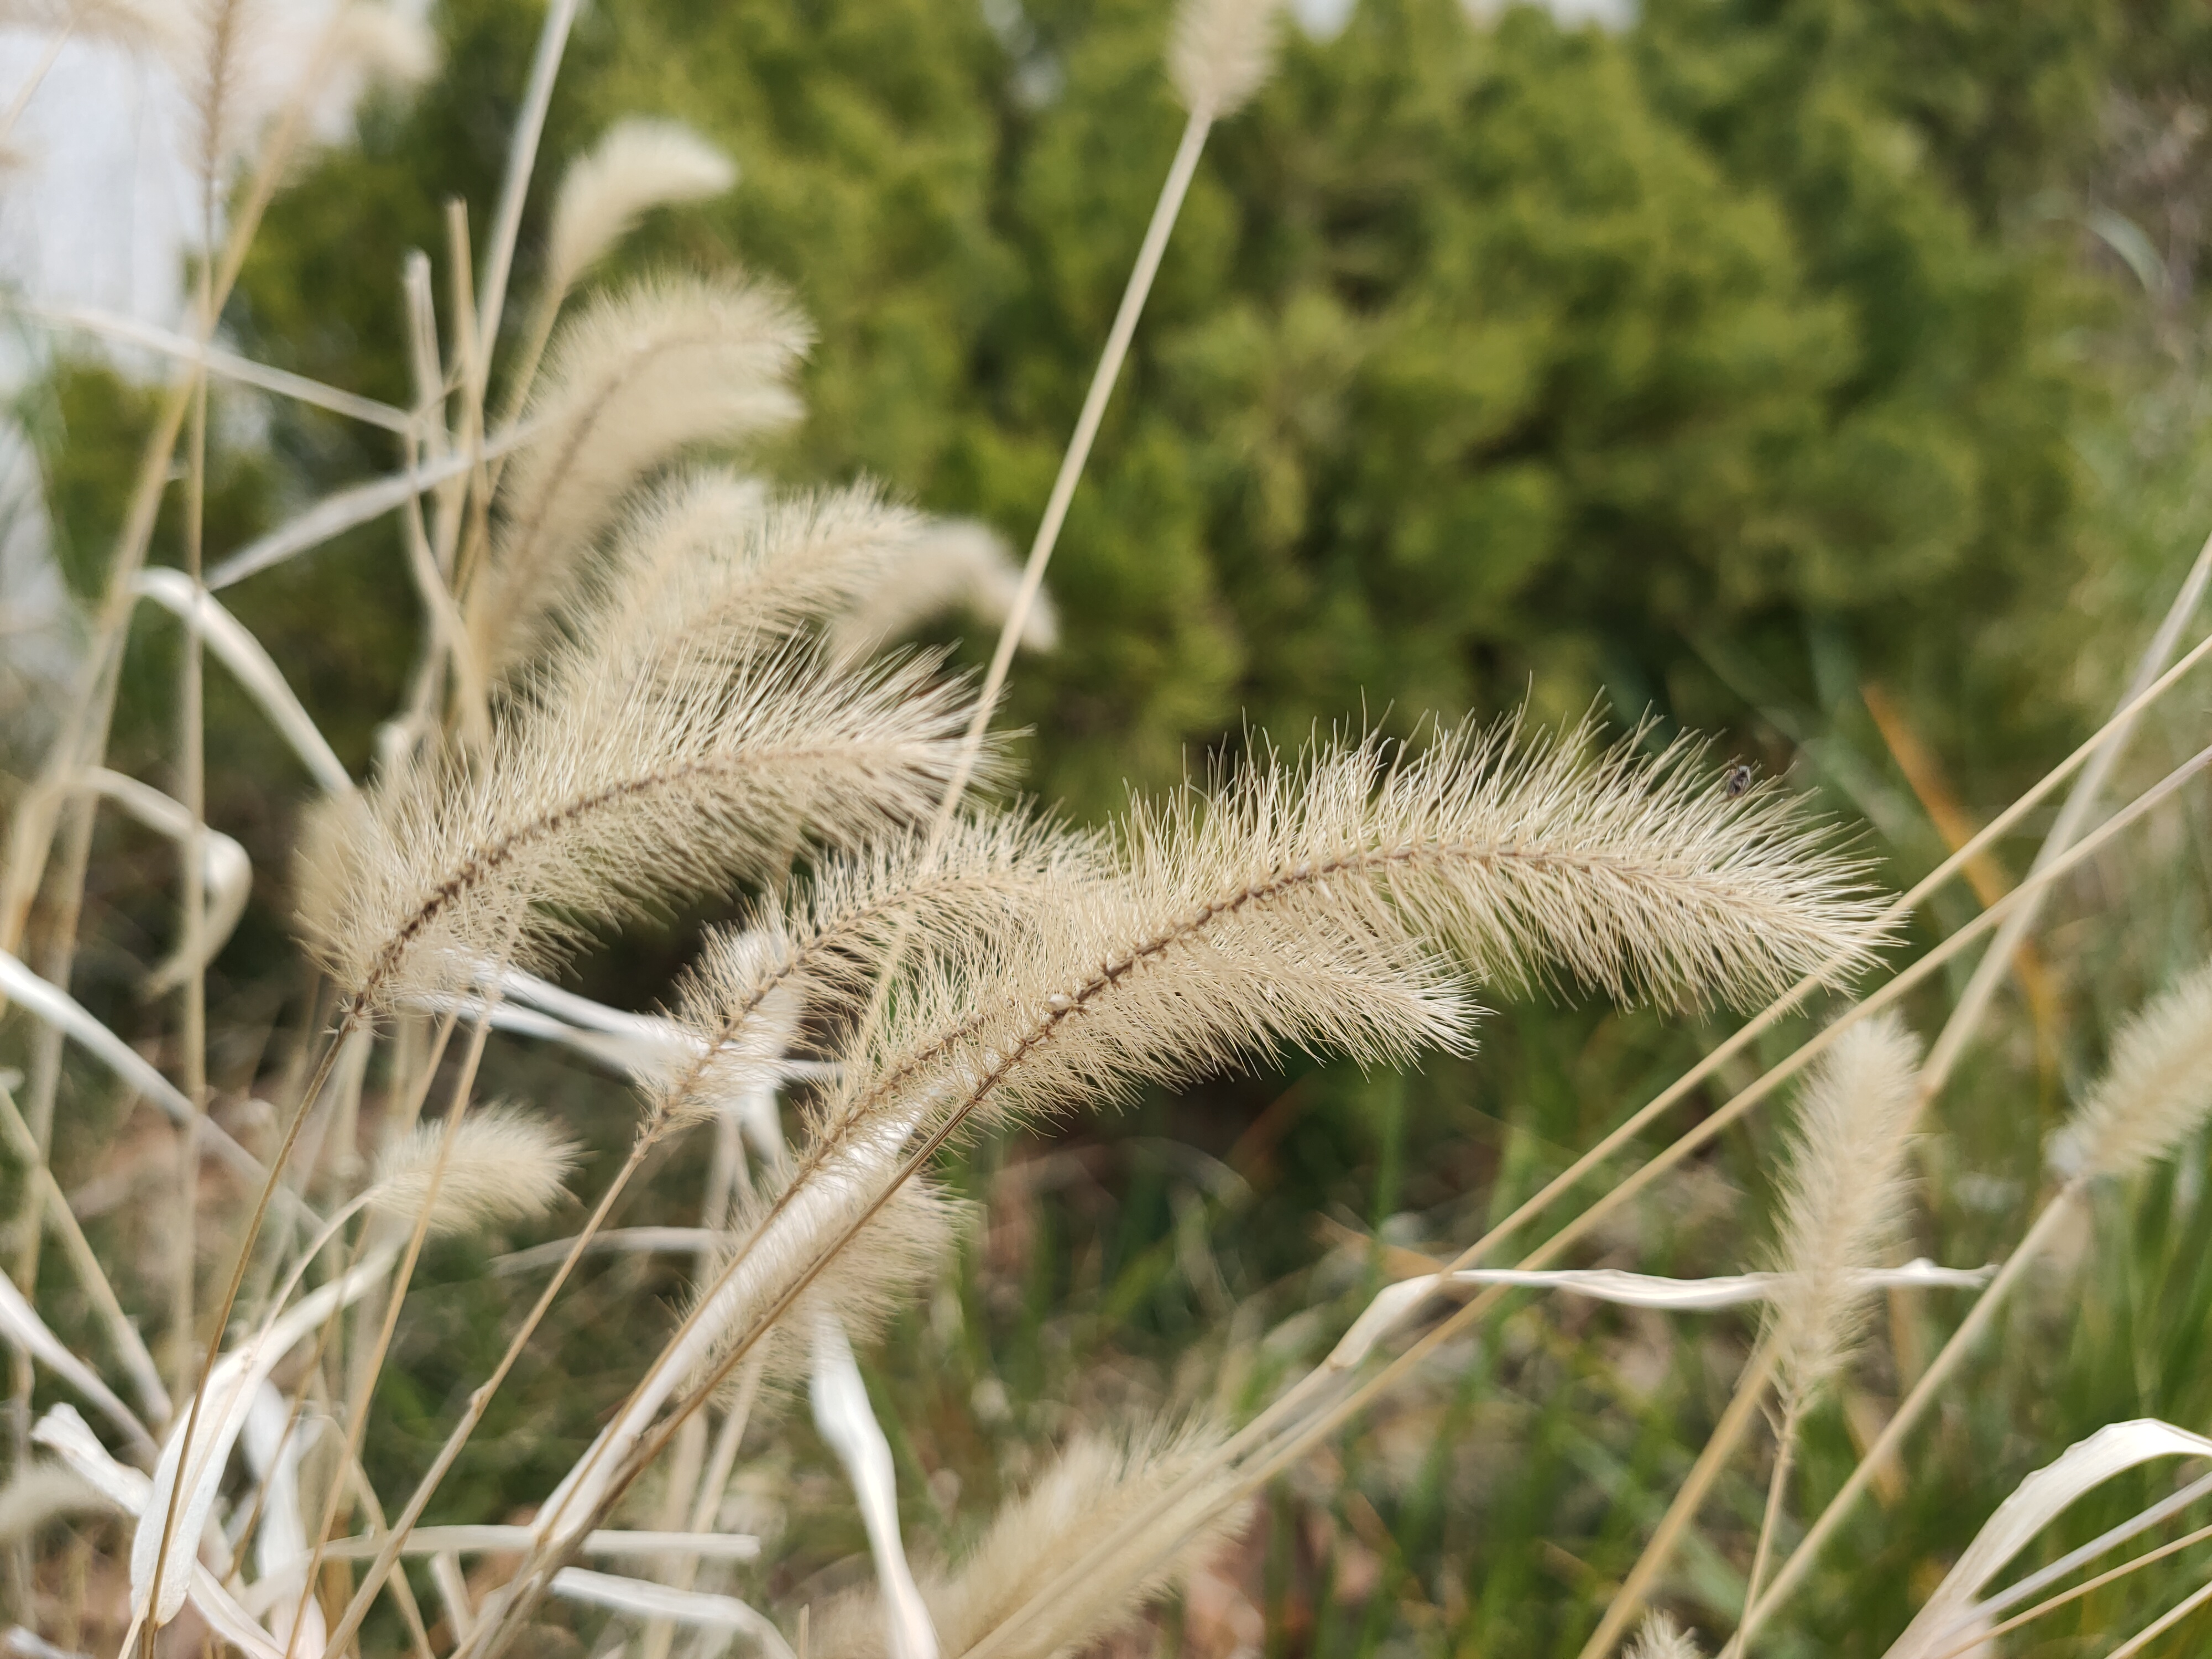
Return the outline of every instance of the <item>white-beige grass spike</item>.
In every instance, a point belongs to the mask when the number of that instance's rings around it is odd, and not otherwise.
[[[594,573],[573,611],[576,626],[604,640],[605,650],[635,664],[641,676],[677,651],[705,649],[716,641],[732,652],[771,648],[781,636],[839,614],[898,583],[938,538],[937,527],[924,516],[891,502],[871,485],[773,496],[758,483],[723,470],[708,468],[681,477],[655,494],[626,522],[603,572]],[[829,651],[834,659],[847,655],[833,631]]]
[[[546,284],[553,293],[565,293],[653,208],[713,198],[731,189],[738,172],[727,155],[683,124],[665,118],[632,118],[616,122],[591,149],[571,163],[562,179],[548,242]]]
[[[374,1166],[370,1210],[386,1222],[410,1227],[426,1201],[430,1204],[429,1234],[444,1237],[541,1215],[558,1201],[578,1158],[579,1148],[556,1130],[513,1105],[497,1105],[473,1111],[453,1129],[441,1170],[438,1167],[447,1126],[441,1122],[423,1122],[379,1156]]]
[[[1124,1437],[1090,1431],[1078,1435],[1024,1496],[1006,1503],[977,1546],[957,1565],[922,1571],[917,1579],[946,1655],[962,1654],[1012,1616],[1060,1567],[1110,1535],[1200,1464],[1221,1437],[1212,1428],[1143,1425]],[[1142,1529],[1112,1550],[1080,1586],[1007,1633],[1006,1659],[1042,1659],[1091,1646],[1128,1628],[1147,1603],[1189,1574],[1244,1525],[1242,1512],[1207,1516],[1222,1482],[1202,1480]],[[886,1659],[882,1618],[872,1590],[830,1605],[813,1635],[817,1650],[860,1659]]]
[[[1686,748],[1647,760],[1618,749],[1591,757],[1571,743],[1513,745],[1511,727],[1437,737],[1420,759],[1388,769],[1376,744],[1332,744],[1297,764],[1266,757],[1218,788],[1132,813],[1109,878],[1067,885],[1058,903],[994,950],[911,964],[899,1000],[811,1115],[791,1182],[732,1256],[678,1345],[688,1369],[710,1324],[726,1369],[773,1335],[777,1320],[823,1275],[917,1164],[898,1154],[918,1134],[925,1150],[969,1122],[1100,1104],[1146,1083],[1170,1084],[1294,1045],[1382,1064],[1468,1045],[1474,1011],[1465,970],[1528,976],[1559,959],[1586,980],[1682,998],[1787,983],[1808,964],[1871,948],[1877,937],[1852,870],[1773,796],[1728,798],[1718,778],[1690,773]],[[670,1395],[665,1362],[634,1396],[624,1422]],[[568,1490],[595,1513],[613,1498],[579,1468]],[[590,1512],[562,1517],[564,1532],[592,1524]],[[1763,934],[1745,933],[1747,910],[1765,920]]]
[[[2048,1158],[2054,1169],[2065,1176],[2127,1178],[2167,1157],[2202,1125],[2212,1107],[2212,963],[2189,974],[2136,1014],[2114,1039],[2106,1070],[2090,1094],[2052,1139]]]
[[[1097,837],[1021,813],[964,815],[934,844],[918,832],[821,860],[807,879],[762,898],[737,927],[712,932],[678,988],[672,1023],[690,1038],[690,1054],[641,1079],[648,1125],[698,1121],[773,1075],[802,1015],[835,1029],[860,1012],[896,951],[908,966],[972,960],[978,951],[995,951],[1071,890],[1103,879],[1109,857]]]
[[[647,472],[696,442],[731,441],[790,422],[799,411],[787,380],[811,340],[806,324],[778,291],[760,283],[701,277],[661,277],[597,301],[556,338],[546,380],[533,396],[526,421],[536,423],[532,441],[509,461],[500,482],[503,518],[487,564],[470,580],[464,610],[477,658],[489,674],[513,667],[540,637],[544,620],[574,592],[592,540],[614,514],[621,497]]]
[[[435,994],[465,988],[484,960],[537,969],[557,958],[588,923],[634,914],[641,905],[753,872],[803,826],[835,845],[863,842],[932,810],[954,765],[968,708],[957,689],[933,678],[926,659],[890,665],[866,674],[833,673],[818,656],[797,648],[736,662],[717,651],[674,663],[649,692],[585,641],[547,675],[542,698],[507,703],[481,757],[440,755],[397,772],[357,799],[325,803],[307,839],[301,870],[300,920],[312,947],[356,1000],[374,1007],[399,994]]]
[[[1276,54],[1279,0],[1183,0],[1173,20],[1168,59],[1171,80],[1186,108],[1203,120],[1218,120],[1232,113],[1253,96],[1272,72]]]
[[[1694,1638],[1664,1613],[1648,1613],[1626,1659],[1703,1659],[1702,1652]]]
[[[842,658],[865,654],[927,623],[951,612],[963,611],[990,623],[1003,624],[1012,617],[1021,586],[1021,569],[1003,538],[980,522],[961,520],[935,523],[902,547],[900,556],[881,578],[868,586],[829,623],[828,638],[832,653]],[[1024,617],[1019,643],[1026,649],[1045,653],[1058,645],[1057,616],[1048,597],[1040,590]]]
[[[1780,1279],[1772,1304],[1780,1383],[1785,1397],[1799,1407],[1838,1373],[1864,1335],[1867,1297],[1863,1286],[1903,1218],[1907,1152],[1916,1110],[1920,1044],[1899,1016],[1887,1012],[1848,1029],[1822,1059],[1802,1092],[1784,1185],[1783,1213],[1773,1266]]]

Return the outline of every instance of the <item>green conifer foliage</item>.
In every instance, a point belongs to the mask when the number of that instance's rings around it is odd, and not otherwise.
[[[2052,238],[2023,222],[2025,195],[2087,142],[2108,7],[2081,0],[2021,32],[1941,9],[1852,3],[1715,6],[1663,0],[1626,37],[1562,27],[1526,6],[1479,27],[1453,0],[1363,0],[1334,40],[1293,40],[1275,83],[1214,137],[1053,569],[1066,642],[1015,676],[1012,714],[1071,757],[1030,783],[1090,811],[1117,799],[1124,776],[1157,782],[1249,716],[1284,730],[1352,711],[1495,708],[1533,689],[1546,711],[1578,708],[1594,692],[1708,722],[1741,715],[1699,653],[1723,635],[1796,684],[1808,623],[1844,640],[1865,672],[1914,676],[1932,702],[2015,702],[2033,614],[2056,608],[2077,572],[2079,476],[2067,446],[2086,379],[2057,349],[2077,302]],[[744,176],[727,199],[657,216],[636,252],[734,256],[788,281],[820,327],[805,427],[770,459],[796,477],[877,476],[935,510],[976,514],[1026,541],[1180,123],[1158,67],[1165,15],[1155,0],[1055,0],[992,14],[898,0],[741,7],[654,0],[585,15],[556,100],[517,280],[562,163],[623,112],[672,114],[730,149]],[[262,240],[241,311],[247,331],[323,343],[302,368],[392,398],[396,332],[398,251],[442,241],[421,204],[456,191],[485,220],[535,12],[519,0],[460,0],[444,15],[452,54],[444,80],[290,191]],[[321,424],[299,451],[331,479],[377,458]],[[1951,647],[1962,614],[1986,629],[1966,657]]]

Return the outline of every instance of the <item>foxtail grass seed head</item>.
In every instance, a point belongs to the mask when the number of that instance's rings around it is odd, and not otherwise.
[[[1170,76],[1187,109],[1208,119],[1221,119],[1236,112],[1258,90],[1272,72],[1276,55],[1279,0],[1182,0],[1172,23],[1169,55]]]
[[[939,616],[962,611],[988,624],[1000,625],[1012,614],[1022,580],[1022,569],[1005,540],[989,527],[972,520],[948,520],[932,525],[903,544],[899,556],[877,580],[866,586],[829,627],[830,652],[840,658],[863,654]],[[1048,596],[1040,589],[1024,619],[1020,644],[1031,652],[1050,651],[1058,642],[1057,617]]]
[[[579,1157],[579,1147],[549,1126],[514,1107],[494,1106],[474,1110],[453,1131],[452,1146],[446,1149],[447,1124],[425,1121],[378,1158],[374,1169],[370,1209],[388,1222],[411,1226],[428,1202],[430,1235],[441,1237],[534,1218],[550,1210],[561,1198]]]
[[[692,1038],[693,1053],[641,1080],[652,1122],[696,1121],[768,1077],[793,1041],[802,1017],[840,1031],[858,1017],[888,972],[930,973],[937,963],[964,962],[1028,928],[1075,886],[1103,879],[1109,857],[1098,837],[1024,813],[963,813],[939,836],[916,834],[822,859],[808,878],[759,902],[738,927],[711,932],[678,988],[673,1018]]]
[[[736,661],[716,650],[678,659],[650,686],[638,684],[632,665],[582,640],[545,673],[539,698],[507,702],[482,757],[441,754],[392,771],[371,791],[318,808],[299,865],[299,918],[308,943],[353,999],[377,1007],[402,994],[434,996],[466,987],[485,960],[538,970],[558,960],[592,922],[634,915],[653,901],[754,872],[807,830],[831,846],[856,846],[903,828],[933,810],[957,761],[969,707],[957,688],[934,678],[927,659],[890,664],[861,673],[834,672],[816,655],[798,648]]]
[[[906,1182],[872,1213],[750,1352],[769,1388],[802,1386],[811,1366],[812,1334],[819,1319],[834,1318],[856,1345],[874,1340],[892,1312],[907,1304],[947,1259],[970,1211],[925,1178]],[[698,1305],[702,1320],[692,1376],[713,1374],[734,1344],[753,1334],[759,1319],[881,1192],[892,1159],[879,1147],[830,1171],[811,1170],[779,1209],[769,1194],[747,1198],[732,1224],[733,1244],[723,1261],[741,1257],[720,1289],[708,1292]],[[725,1279],[719,1271],[705,1276],[709,1286]]]
[[[641,675],[654,673],[672,655],[709,648],[767,651],[795,631],[833,617],[901,585],[940,538],[939,527],[919,514],[890,502],[872,486],[772,496],[757,483],[709,468],[679,478],[653,496],[627,524],[604,571],[595,575],[574,614],[574,628],[603,641],[603,652],[635,662]],[[830,648],[833,659],[846,656],[833,624]]]
[[[1790,1152],[1775,1267],[1782,1279],[1772,1303],[1784,1387],[1801,1402],[1836,1374],[1864,1334],[1863,1275],[1876,1267],[1904,1212],[1906,1153],[1917,1101],[1918,1042],[1899,1018],[1886,1012],[1847,1028],[1827,1051],[1803,1091]]]
[[[1695,1640],[1663,1612],[1647,1614],[1628,1653],[1627,1659],[1703,1659],[1702,1652]]]
[[[1680,745],[1650,759],[1618,749],[1589,757],[1581,735],[1525,744],[1508,727],[1439,734],[1419,757],[1388,767],[1374,743],[1324,744],[1295,764],[1267,754],[1215,786],[1134,808],[1118,831],[1117,868],[1103,881],[1071,884],[1034,927],[974,962],[934,963],[830,1097],[824,1121],[853,1124],[913,1113],[923,1099],[956,1115],[1047,1111],[1121,1097],[1140,1083],[1172,1084],[1289,1043],[1376,1064],[1401,1064],[1425,1048],[1464,1049],[1471,1041],[1474,977],[1527,982],[1559,969],[1619,994],[1653,994],[1674,1001],[1764,999],[1813,968],[1863,961],[1881,936],[1857,872],[1771,792],[1729,802]]]
[[[1009,1620],[1065,1566],[1106,1540],[1200,1463],[1222,1438],[1210,1425],[1171,1428],[1150,1423],[1123,1437],[1091,1432],[1078,1434],[1024,1495],[1005,1504],[978,1545],[955,1566],[921,1572],[917,1579],[945,1654],[963,1653]],[[1202,1478],[1147,1524],[1113,1549],[1084,1582],[1016,1627],[1005,1659],[1046,1659],[1099,1643],[1128,1627],[1146,1603],[1184,1579],[1243,1528],[1245,1512],[1235,1508],[1210,1516],[1225,1485],[1225,1476]],[[883,1659],[884,1636],[872,1591],[832,1605],[818,1628],[818,1650],[861,1659]]]
[[[555,293],[565,291],[634,228],[641,217],[654,208],[713,198],[732,188],[738,171],[726,155],[680,122],[632,117],[611,126],[595,146],[571,164],[562,179],[549,242],[547,283]]]
[[[592,541],[613,516],[622,497],[645,475],[695,442],[734,441],[790,422],[800,410],[787,383],[811,337],[805,323],[779,291],[763,284],[702,276],[647,281],[595,301],[556,338],[549,370],[523,418],[537,428],[531,442],[511,460],[500,483],[501,516],[489,567],[464,598],[471,647],[487,673],[511,669],[538,642],[544,623],[576,592]]]
[[[421,85],[434,74],[441,62],[437,37],[422,16],[387,0],[351,0],[339,15],[333,49],[339,71],[360,81],[404,88]]]
[[[2048,1161],[2063,1176],[2130,1177],[2171,1154],[2200,1127],[2212,1109],[2212,963],[2176,982],[2124,1026],[2112,1043],[2106,1071],[2087,1098],[2052,1139]]]

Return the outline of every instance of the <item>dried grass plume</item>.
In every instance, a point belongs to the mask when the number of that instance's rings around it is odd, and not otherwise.
[[[2128,1177],[2166,1157],[2201,1126],[2212,1109],[2212,963],[2191,973],[2136,1014],[2114,1040],[2106,1071],[2087,1099],[2053,1139],[2048,1156],[2053,1167],[2065,1176]]]
[[[901,558],[830,624],[830,649],[838,657],[857,656],[902,635],[918,625],[958,609],[988,623],[1002,624],[1012,611],[1023,574],[1005,540],[988,526],[972,520],[949,520],[930,526],[907,544]],[[1057,619],[1048,598],[1040,590],[1024,618],[1020,643],[1031,651],[1050,651],[1058,642]]]
[[[1829,1049],[1803,1091],[1784,1188],[1784,1210],[1774,1265],[1782,1278],[1772,1304],[1783,1387],[1799,1405],[1840,1369],[1863,1334],[1866,1299],[1863,1284],[1903,1216],[1906,1153],[1917,1101],[1918,1042],[1896,1016],[1884,1013],[1848,1028]]]
[[[1068,1563],[1081,1557],[1167,1492],[1219,1441],[1206,1426],[1173,1431],[1152,1425],[1125,1439],[1094,1433],[1078,1435],[1024,1495],[1005,1505],[975,1548],[957,1566],[920,1574],[917,1580],[946,1655],[963,1653],[1011,1618]],[[1200,1480],[1147,1525],[1117,1547],[1077,1587],[1017,1626],[1000,1652],[1005,1659],[1047,1659],[1099,1644],[1128,1628],[1148,1601],[1165,1593],[1243,1528],[1243,1515],[1236,1510],[1206,1517],[1222,1492],[1220,1480]],[[819,1626],[819,1650],[859,1659],[884,1659],[884,1628],[871,1591],[832,1605]]]
[[[1279,0],[1182,0],[1173,21],[1169,53],[1170,76],[1184,105],[1193,113],[1208,119],[1220,119],[1234,112],[1257,91],[1272,72],[1275,57]]]
[[[369,1206],[380,1218],[411,1225],[428,1202],[430,1235],[445,1237],[538,1216],[557,1202],[579,1156],[579,1147],[549,1126],[512,1106],[495,1106],[474,1110],[455,1127],[441,1171],[437,1168],[447,1127],[442,1121],[424,1122],[378,1158]]]
[[[1704,1659],[1697,1642],[1664,1613],[1653,1613],[1647,1615],[1626,1659]]]
[[[566,291],[653,208],[710,198],[729,190],[737,180],[738,170],[727,156],[686,126],[667,119],[634,118],[616,123],[562,177],[549,242],[547,285],[555,291]]]
[[[665,278],[635,286],[589,307],[556,340],[549,372],[525,416],[540,429],[506,469],[499,489],[505,515],[487,568],[470,582],[463,609],[476,661],[490,675],[510,667],[538,641],[543,620],[574,592],[586,552],[623,497],[645,474],[696,442],[736,439],[788,422],[799,412],[786,380],[809,343],[808,328],[780,293],[763,285],[725,280]]]
[[[933,808],[955,764],[968,707],[957,688],[932,679],[927,659],[893,665],[864,674],[832,674],[818,657],[797,650],[736,661],[713,651],[671,663],[659,683],[641,687],[630,664],[584,641],[547,672],[538,699],[508,707],[480,757],[443,754],[395,770],[370,792],[319,807],[302,844],[298,914],[310,945],[355,999],[374,1007],[401,994],[436,995],[474,977],[482,961],[538,968],[557,959],[592,922],[625,916],[658,898],[700,890],[786,854],[802,827],[844,846],[896,830]]]

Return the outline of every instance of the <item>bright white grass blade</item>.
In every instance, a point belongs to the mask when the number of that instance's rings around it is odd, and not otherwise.
[[[0,1543],[24,1539],[51,1522],[88,1511],[112,1509],[112,1500],[64,1463],[41,1460],[19,1470],[0,1491]]]
[[[795,1659],[791,1649],[774,1624],[757,1610],[733,1597],[678,1589],[630,1578],[568,1567],[555,1575],[550,1583],[554,1594],[569,1600],[643,1617],[665,1620],[700,1629],[750,1635],[776,1659]]]
[[[726,155],[681,123],[659,118],[632,117],[611,126],[592,149],[571,164],[562,179],[548,245],[547,286],[555,294],[564,292],[653,208],[719,196],[735,185],[738,170]]]
[[[1962,1634],[1961,1628],[1978,1615],[1976,1601],[1986,1583],[2056,1517],[2086,1492],[2119,1473],[2155,1458],[2177,1455],[2212,1457],[2212,1440],[2157,1419],[2136,1419],[2108,1425],[2070,1448],[2051,1464],[2028,1476],[1998,1508],[1884,1659],[1934,1659]]]
[[[143,1519],[151,1488],[147,1476],[113,1460],[78,1414],[67,1405],[57,1405],[46,1413],[32,1431],[32,1441],[56,1452],[68,1467],[125,1512]],[[254,1659],[287,1659],[284,1654],[209,1567],[195,1559],[191,1565],[188,1598],[217,1634]]]
[[[757,1560],[761,1553],[761,1540],[751,1534],[605,1529],[587,1534],[578,1547],[580,1554],[597,1559],[655,1560],[680,1555],[733,1564]],[[413,1528],[403,1541],[399,1553],[407,1558],[455,1559],[468,1554],[522,1553],[537,1540],[533,1528],[520,1525],[466,1524]],[[297,1560],[257,1580],[240,1600],[248,1611],[258,1615],[298,1593],[307,1561],[304,1551]],[[325,1561],[371,1559],[389,1541],[386,1534],[352,1535],[327,1541],[322,1553]]]
[[[842,658],[860,655],[902,636],[921,624],[954,611],[967,611],[987,623],[1003,625],[1013,614],[1023,574],[1005,539],[988,526],[972,520],[948,520],[927,528],[872,586],[831,622],[827,635],[831,653]],[[1058,642],[1057,615],[1042,589],[1026,612],[1019,643],[1031,651],[1050,651]]]
[[[290,1410],[283,1395],[265,1381],[258,1387],[245,1425],[244,1443],[248,1462],[261,1483],[260,1516],[254,1540],[257,1584],[286,1572],[304,1573],[309,1553],[300,1501],[300,1472],[309,1437],[307,1424],[292,1425]],[[327,1640],[327,1630],[319,1600],[307,1597],[295,1637],[294,1614],[303,1604],[289,1597],[278,1600],[270,1610],[276,1615],[272,1632],[278,1640],[312,1655],[320,1653]]]
[[[154,1442],[137,1417],[91,1368],[58,1339],[8,1275],[0,1274],[0,1339],[47,1367],[100,1409],[104,1415],[137,1445],[150,1449]]]
[[[938,1659],[938,1638],[909,1566],[900,1534],[894,1464],[889,1443],[875,1415],[843,1328],[833,1316],[825,1316],[817,1322],[811,1393],[816,1425],[844,1467],[853,1486],[875,1564],[890,1659]]]
[[[555,1042],[568,1047],[613,1071],[632,1078],[653,1073],[695,1049],[673,1039],[682,1035],[674,1031],[666,1045],[652,1036],[611,1032],[574,1025],[538,1009],[502,1001],[490,1002],[477,995],[434,994],[410,996],[408,1005],[434,1014],[453,1013],[465,1023],[483,1018],[494,1030]]]
[[[434,1014],[454,1013],[464,1023],[484,1018],[495,1030],[561,1044],[635,1082],[657,1078],[704,1053],[701,1042],[683,1024],[655,1016],[635,1015],[592,1003],[597,1014],[577,1023],[513,1000],[512,992],[507,999],[491,1002],[478,995],[419,995],[409,998],[409,1005]],[[790,1060],[764,1060],[748,1052],[748,1045],[732,1042],[723,1045],[729,1058],[747,1066],[764,1068],[775,1081],[812,1081],[834,1078],[839,1070],[834,1062]],[[635,1024],[603,1024],[603,1015]]]
[[[198,822],[184,805],[138,781],[100,767],[85,775],[88,786],[125,808],[142,823],[185,847],[197,838],[201,852],[204,904],[199,934],[201,946],[197,962],[188,959],[184,944],[149,975],[143,988],[149,997],[169,990],[220,951],[242,915],[250,896],[252,873],[249,857],[237,841]]]
[[[200,596],[197,618],[200,635],[265,713],[326,794],[350,795],[356,786],[259,641],[224,607],[204,591]],[[185,572],[155,566],[141,571],[133,584],[140,596],[155,600],[182,619],[192,616],[194,587]]]
[[[1991,1620],[2103,1554],[2189,1508],[2212,1493],[2212,1474],[2207,1474],[2150,1505],[2063,1556],[1975,1604],[1974,1621]],[[2146,1565],[2159,1556],[2156,1551],[2136,1559],[2136,1565]],[[2171,1541],[2162,1548],[2171,1551],[2177,1544]],[[2121,1573],[2132,1569],[2124,1566],[2112,1571]]]
[[[538,435],[535,425],[525,422],[488,437],[475,455],[460,453],[398,473],[337,491],[248,544],[208,572],[204,586],[217,592],[393,511],[415,496],[471,471],[477,456],[488,460],[502,457]]]
[[[215,375],[402,434],[410,430],[413,419],[405,410],[212,347],[202,347],[188,337],[130,317],[88,306],[54,306],[18,301],[16,309],[47,323],[77,328],[200,366]]]
[[[15,1626],[0,1633],[0,1651],[23,1659],[89,1659],[88,1656],[62,1647],[20,1626]]]
[[[199,1421],[192,1434],[190,1461],[184,1471],[173,1528],[169,1527],[170,1493],[179,1485],[179,1460],[191,1417],[182,1413],[163,1447],[150,1492],[133,1537],[131,1577],[133,1616],[163,1626],[177,1617],[191,1582],[182,1564],[195,1558],[210,1522],[226,1466],[262,1384],[284,1355],[325,1320],[381,1283],[396,1259],[396,1249],[386,1249],[365,1260],[342,1278],[316,1290],[218,1359],[207,1378]],[[151,1605],[157,1562],[161,1563],[159,1606]],[[165,1528],[169,1534],[166,1559],[162,1547]]]
[[[1384,1287],[1332,1351],[1325,1364],[1335,1370],[1348,1370],[1360,1364],[1378,1342],[1401,1326],[1427,1297],[1451,1285],[1514,1287],[1561,1291],[1615,1304],[1669,1311],[1707,1311],[1767,1301],[1787,1291],[1786,1275],[1763,1273],[1681,1280],[1613,1269],[1534,1270],[1478,1268],[1416,1277]],[[1898,1268],[1863,1271],[1853,1276],[1853,1286],[1862,1294],[1892,1289],[1978,1288],[1988,1282],[1995,1269],[1948,1269],[1921,1258]]]
[[[269,1174],[261,1162],[206,1115],[193,1113],[188,1101],[160,1072],[70,997],[39,976],[15,957],[0,951],[0,994],[80,1042],[132,1088],[153,1102],[174,1124],[189,1129],[226,1164],[241,1176],[258,1183]],[[313,1211],[289,1188],[279,1186],[280,1197],[296,1215],[317,1225]]]
[[[143,1511],[150,1484],[149,1476],[115,1460],[73,1407],[59,1403],[48,1410],[34,1426],[30,1437],[33,1443],[54,1451],[71,1471],[124,1513],[136,1516]]]
[[[126,1083],[155,1103],[174,1123],[188,1125],[195,1115],[191,1103],[156,1068],[70,997],[40,977],[15,957],[0,951],[0,987],[9,1001],[20,1004],[81,1043]],[[257,1162],[249,1172],[261,1174]]]

